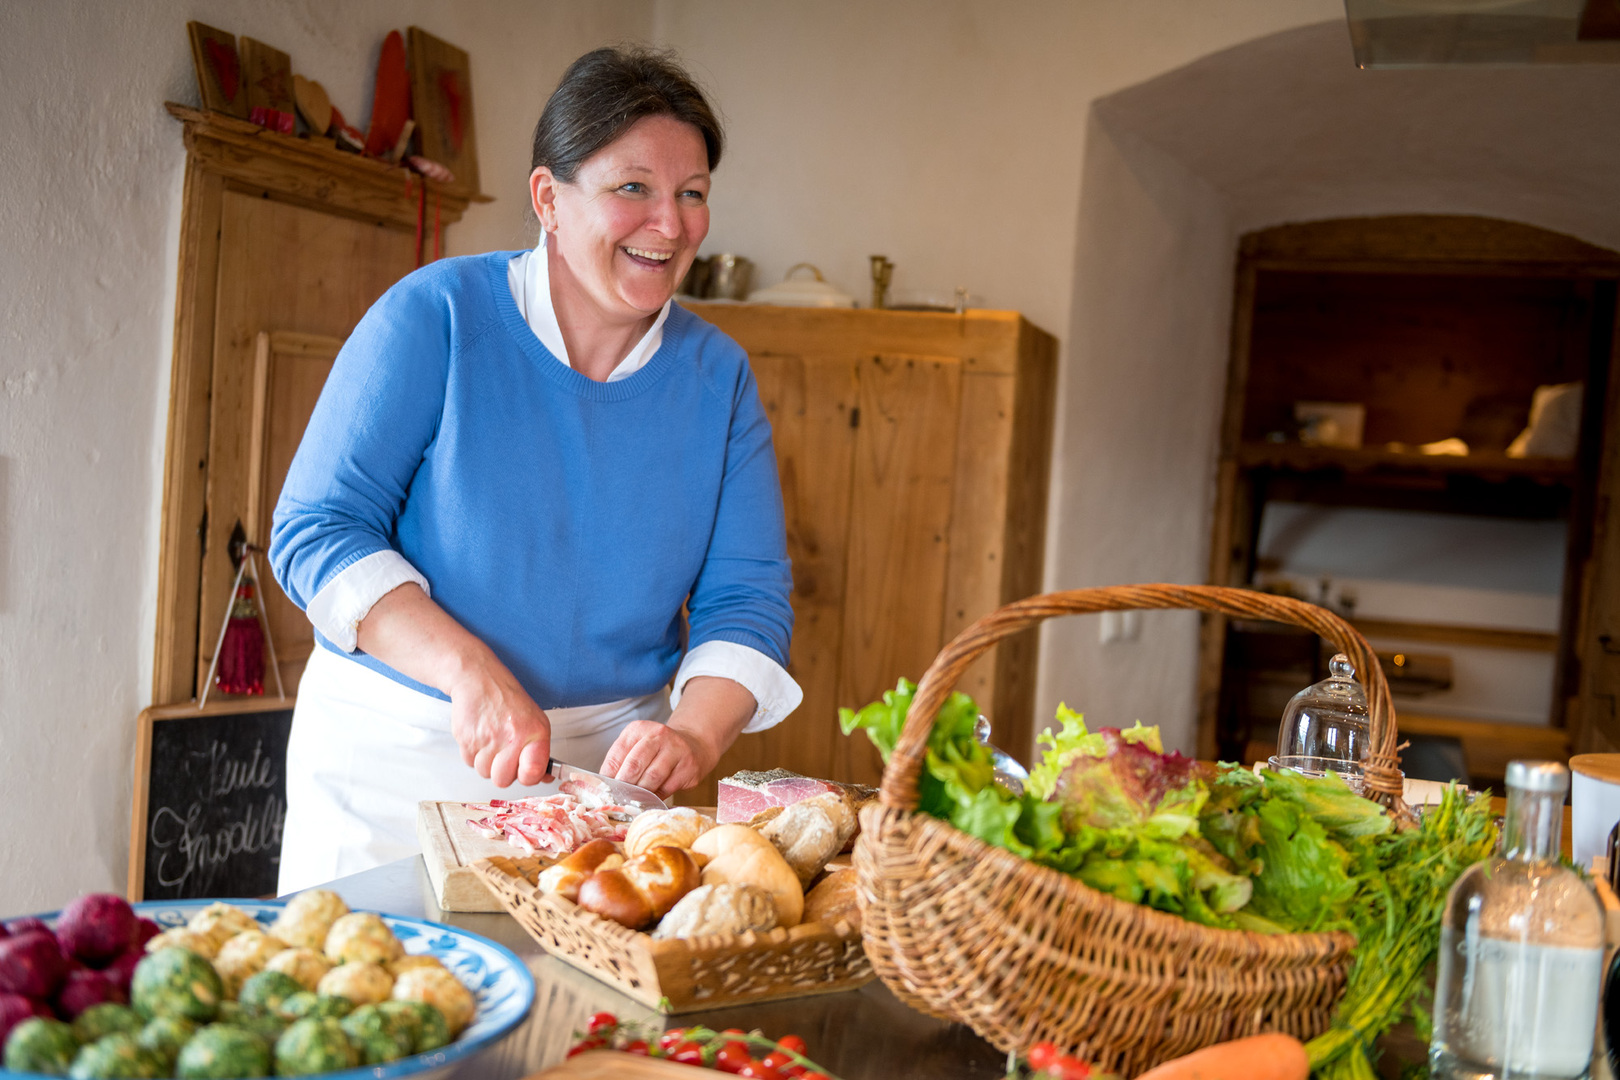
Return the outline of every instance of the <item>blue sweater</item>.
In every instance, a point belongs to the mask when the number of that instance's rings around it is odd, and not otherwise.
[[[274,514],[270,558],[277,581],[301,608],[341,571],[366,555],[393,547],[427,577],[435,601],[494,651],[544,709],[596,704],[652,692],[672,679],[687,642],[728,641],[754,648],[786,666],[792,622],[783,510],[769,428],[744,351],[711,325],[675,305],[664,324],[662,345],[641,370],[618,382],[597,383],[559,362],[541,344],[518,311],[507,282],[508,251],[435,262],[398,282],[364,316],[336,359],[292,464]],[[408,686],[444,697],[359,651],[352,658]]]

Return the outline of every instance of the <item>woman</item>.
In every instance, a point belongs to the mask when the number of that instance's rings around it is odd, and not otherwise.
[[[279,582],[315,623],[318,645],[303,676],[288,750],[289,800],[279,886],[284,893],[414,853],[417,800],[480,800],[544,780],[551,757],[669,793],[698,783],[739,734],[778,723],[802,698],[785,668],[792,622],[782,508],[768,426],[742,349],[670,300],[708,231],[710,173],[721,157],[722,129],[700,91],[674,62],[657,53],[600,49],[574,62],[547,103],[536,129],[530,191],[542,232],[535,250],[447,259],[403,278],[365,315],[337,359],[290,470],[274,516],[270,558]]]

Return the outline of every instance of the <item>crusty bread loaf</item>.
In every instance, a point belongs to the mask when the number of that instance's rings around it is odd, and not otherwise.
[[[803,893],[796,873],[770,841],[746,824],[719,825],[698,837],[695,849],[711,858],[702,872],[702,884],[734,883],[756,885],[770,894],[776,906],[779,926],[790,927],[797,925],[802,917]]]
[[[842,793],[829,792],[800,801],[786,808],[777,816],[760,827],[759,832],[779,850],[797,875],[802,888],[807,886],[833,856],[839,852],[856,828],[855,817]]]
[[[656,939],[682,938],[713,934],[739,934],[744,932],[769,930],[777,925],[776,905],[769,893],[753,884],[715,883],[701,886],[686,895],[662,919],[651,935]]]
[[[557,895],[572,901],[577,901],[580,886],[590,875],[603,867],[603,863],[610,857],[618,854],[618,847],[614,842],[604,839],[594,839],[540,873],[536,883],[541,892]]]
[[[578,906],[633,929],[641,929],[663,916],[686,894],[701,884],[701,873],[688,851],[661,845],[625,861],[620,868],[596,871],[579,884]]]
[[[643,811],[631,821],[624,840],[626,855],[633,857],[653,847],[662,845],[690,849],[699,835],[715,826],[715,820],[689,807],[676,807],[671,809]]]
[[[844,868],[830,872],[806,894],[802,921],[833,924],[843,919],[858,930],[861,925],[861,915],[857,900],[857,881],[855,871],[851,868]]]

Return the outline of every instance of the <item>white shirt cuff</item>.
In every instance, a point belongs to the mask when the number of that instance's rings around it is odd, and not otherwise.
[[[352,653],[356,648],[358,626],[376,602],[389,592],[403,584],[414,582],[431,596],[427,579],[397,551],[385,549],[363,557],[341,571],[316,593],[308,605],[306,613],[312,624],[331,642],[343,651]]]
[[[781,722],[803,701],[802,689],[783,667],[760,651],[737,643],[712,640],[698,645],[686,654],[676,674],[670,697],[671,708],[678,704],[686,682],[696,676],[710,676],[726,678],[738,683],[752,694],[757,704],[756,712],[741,733],[746,734],[765,730]]]

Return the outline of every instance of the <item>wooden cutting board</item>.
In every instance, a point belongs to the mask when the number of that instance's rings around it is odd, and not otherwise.
[[[557,1065],[530,1076],[525,1080],[680,1080],[693,1077],[692,1066],[610,1050],[594,1050],[584,1052]]]
[[[522,854],[504,839],[489,839],[476,832],[467,823],[467,803],[423,801],[418,806],[417,831],[427,871],[433,886],[438,906],[445,911],[476,913],[504,912],[503,906],[471,869],[471,864],[478,860],[495,856],[511,856]]]

